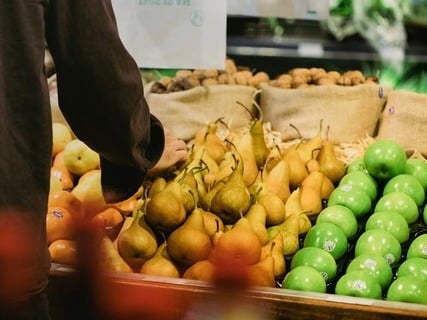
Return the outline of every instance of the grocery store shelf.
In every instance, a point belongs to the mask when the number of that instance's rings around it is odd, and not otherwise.
[[[306,21],[280,22],[283,26],[281,35],[275,35],[271,27],[266,21],[261,19],[235,18],[229,18],[227,44],[227,55],[247,63],[250,59],[256,65],[266,64],[273,72],[282,66],[287,67],[294,65],[330,65],[335,64],[346,68],[350,66],[356,67],[369,63],[379,63],[379,55],[375,50],[365,39],[358,35],[350,36],[338,42],[334,37],[326,32],[319,21]],[[408,40],[405,55],[405,62],[427,66],[427,45],[422,41],[426,28],[407,26],[407,33]],[[265,61],[265,59],[274,59],[271,63]]]

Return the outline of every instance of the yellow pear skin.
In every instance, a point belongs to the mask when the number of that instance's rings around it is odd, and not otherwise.
[[[283,253],[283,237],[281,232],[279,232],[265,245],[264,245],[262,249],[261,260],[265,258],[269,255],[273,256],[274,262],[274,277],[277,279],[282,279],[286,272],[286,262],[285,257]]]
[[[202,209],[201,209],[204,220],[205,229],[209,236],[212,237],[217,231],[221,231],[224,230],[224,224],[220,217],[219,217],[215,214],[209,211]]]
[[[257,235],[262,245],[266,244],[270,240],[267,232],[266,223],[266,215],[267,217],[266,211],[263,205],[257,202],[254,202],[249,209],[245,217],[249,222],[252,228]]]
[[[205,143],[206,149],[210,156],[215,162],[219,163],[223,158],[226,151],[226,147],[224,143],[218,136],[216,132],[217,132],[217,126],[216,122],[214,123],[209,124],[209,129],[207,134],[205,138]]]
[[[153,195],[147,202],[145,210],[148,223],[154,228],[164,233],[168,234],[185,221],[187,214],[183,201],[180,183],[172,179],[163,190]]]
[[[318,155],[317,160],[319,163],[321,173],[322,172],[330,179],[333,184],[335,184],[339,182],[346,172],[346,164],[342,160],[338,158],[335,152],[334,145],[328,140],[324,140],[321,147]]]
[[[329,178],[324,174],[324,175],[321,188],[321,198],[327,200],[332,192],[335,188],[335,186]]]
[[[234,155],[232,151],[227,151],[224,155],[223,159],[222,160],[219,164],[219,168],[218,172],[208,172],[204,175],[203,176],[203,180],[205,184],[209,187],[213,186],[215,184],[220,181],[224,181],[225,179],[229,177],[234,170],[235,166],[235,162]]]
[[[281,160],[268,172],[264,170],[262,178],[263,186],[269,191],[275,194],[285,203],[290,194],[289,173],[289,166],[287,162],[283,160]]]
[[[152,229],[145,221],[145,215],[142,210],[133,217],[131,225],[120,233],[117,239],[117,247],[120,254],[132,269],[139,270],[144,262],[151,258],[157,250],[158,245],[156,237]]]
[[[237,151],[242,161],[243,167],[243,176],[246,186],[249,186],[253,184],[259,172],[257,164],[252,135],[248,132],[243,134],[242,134],[236,146]]]
[[[195,263],[186,269],[184,273],[183,274],[182,278],[187,279],[193,280],[197,280],[211,283],[214,282],[215,278],[216,271],[216,267],[210,260],[206,259],[207,260],[202,260]]]
[[[212,198],[210,210],[221,217],[225,224],[234,224],[240,217],[246,213],[250,206],[251,202],[251,196],[243,177],[243,165],[242,161],[237,161],[236,168],[225,183],[216,193]]]
[[[266,161],[268,155],[270,151],[267,146],[264,132],[263,121],[260,119],[255,119],[252,123],[249,131],[252,137],[253,147],[255,155],[256,163],[259,170],[263,167]]]
[[[260,287],[266,287],[275,288],[276,286],[275,278],[274,259],[271,253],[264,258],[259,261],[255,264],[248,266],[247,271],[247,277],[249,286]]]
[[[167,183],[166,179],[164,177],[158,176],[152,182],[149,189],[148,193],[148,197],[150,198],[156,193],[163,190],[166,187]]]
[[[120,255],[112,241],[109,237],[105,236],[101,241],[101,259],[102,267],[109,271],[117,272],[132,273],[133,271],[132,269]]]
[[[179,278],[180,274],[178,268],[170,257],[167,251],[167,243],[165,240],[158,248],[154,256],[146,261],[142,266],[140,270],[141,274],[151,275],[164,277],[175,278]]]
[[[319,213],[323,208],[323,203],[321,195],[321,191],[323,180],[324,175],[319,171],[315,170],[315,171],[309,173],[309,174],[303,181],[301,185],[301,191],[300,196],[301,204],[303,211],[309,215],[315,215]]]
[[[316,159],[320,150],[323,141],[322,134],[322,121],[321,121],[319,130],[317,134],[313,137],[301,143],[297,149],[301,159],[302,159],[303,163],[307,163],[308,161],[312,159]]]
[[[169,236],[167,241],[168,243],[167,250],[170,257],[175,261],[185,266],[189,266],[198,261],[206,259],[210,254],[212,245],[210,237],[205,228],[203,215],[201,209],[195,208],[182,225],[175,229]]]
[[[274,226],[269,228],[269,234],[271,240],[277,235],[277,233],[281,233],[283,240],[283,255],[288,256],[294,254],[299,248],[299,216],[295,214],[288,217],[279,225]]]
[[[301,191],[300,186],[292,191],[285,204],[286,216],[287,217],[294,214],[298,214],[304,211],[304,210],[301,204],[301,200],[300,195],[301,197]]]
[[[297,149],[297,145],[294,145],[284,154],[283,159],[288,163],[289,167],[289,183],[292,190],[299,187],[304,178],[308,175],[308,171],[304,162],[301,158]]]
[[[275,194],[269,191],[264,188],[262,188],[257,197],[257,201],[265,208],[266,214],[266,226],[271,226],[279,224],[283,222],[286,216],[286,212],[285,203]]]
[[[241,217],[233,226],[230,230],[225,231],[216,242],[214,260],[220,263],[237,262],[242,265],[250,265],[259,261],[261,254],[262,246],[258,237],[252,228],[249,222],[245,217]]]

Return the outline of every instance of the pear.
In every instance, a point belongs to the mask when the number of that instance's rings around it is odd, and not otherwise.
[[[267,214],[265,209],[263,205],[258,202],[254,202],[249,209],[245,216],[249,222],[252,228],[257,235],[262,245],[265,245],[269,241],[269,237],[267,232],[266,223],[266,218]]]
[[[209,260],[207,258],[206,260],[202,260],[195,263],[186,269],[182,277],[182,278],[187,279],[203,281],[212,283],[215,279],[216,269],[215,265]]]
[[[301,159],[302,159],[303,163],[307,163],[309,160],[318,158],[317,157],[319,152],[322,145],[323,138],[322,137],[322,121],[320,121],[320,125],[318,133],[313,137],[301,143],[297,149]]]
[[[158,176],[152,181],[152,182],[149,188],[148,195],[149,199],[150,198],[156,193],[163,190],[166,187],[167,183],[166,179],[164,177]]]
[[[209,236],[211,237],[218,231],[224,230],[224,224],[220,217],[213,213],[212,212],[201,209],[203,215],[204,221],[205,229]]]
[[[186,213],[190,212],[195,208],[198,201],[197,183],[193,175],[192,175],[186,170],[184,170],[184,174],[176,177],[175,179],[179,184],[182,198],[182,202],[184,206]]]
[[[147,200],[145,211],[147,222],[155,229],[168,234],[185,221],[187,214],[183,201],[180,183],[175,180],[170,180],[164,189],[154,194],[151,198]]]
[[[168,237],[168,253],[173,260],[185,266],[189,266],[198,261],[206,259],[210,253],[212,245],[210,237],[205,228],[203,213],[200,208],[196,207],[190,214],[182,225],[175,229]]]
[[[282,159],[268,172],[264,169],[262,173],[262,177],[263,185],[267,190],[276,195],[285,203],[290,194],[290,188],[289,179],[290,175],[288,163]]]
[[[283,241],[283,255],[288,256],[294,254],[299,248],[299,214],[289,215],[281,224],[268,228],[270,240],[272,239],[278,234],[276,233],[281,233]]]
[[[281,232],[279,232],[265,245],[264,245],[262,249],[261,260],[266,258],[269,254],[273,257],[274,261],[274,277],[277,279],[282,279],[286,272],[286,262],[285,257],[283,253],[283,237]]]
[[[224,143],[219,137],[217,134],[217,122],[213,122],[208,125],[208,131],[205,137],[205,141],[204,143],[206,147],[206,149],[211,158],[218,163],[222,160],[226,151],[226,147]]]
[[[275,194],[265,188],[261,184],[261,189],[256,198],[257,202],[261,204],[265,208],[266,214],[266,226],[270,226],[279,224],[284,221],[286,214],[286,210],[285,205],[281,199]]]
[[[300,196],[301,194],[301,190],[298,186],[298,188],[294,189],[291,193],[285,204],[286,216],[287,217],[293,214],[298,214],[304,211],[304,210],[301,204],[301,200]]]
[[[226,184],[225,181],[220,181],[215,184],[207,189],[201,196],[199,192],[199,199],[200,205],[204,210],[211,211],[212,203],[212,201],[215,196],[223,187]]]
[[[323,203],[321,194],[324,175],[319,170],[315,170],[310,172],[308,176],[303,180],[301,184],[300,199],[303,210],[305,212],[309,215],[315,215],[319,213],[323,208]]]
[[[263,166],[262,171],[264,171],[264,170],[268,172],[282,159],[282,154],[280,149],[277,145],[269,150],[269,152],[266,158],[264,168]]]
[[[259,170],[257,165],[254,147],[252,135],[248,132],[244,132],[235,146],[240,160],[241,158],[243,169],[243,176],[245,184],[248,186],[252,185],[258,175]]]
[[[262,246],[260,241],[257,235],[254,231],[248,219],[242,216],[233,226],[232,228],[224,232],[216,242],[215,249],[214,261],[220,265],[228,264],[233,265],[235,264],[245,266],[257,263],[260,259]]]
[[[233,171],[234,171],[235,165],[234,153],[232,151],[228,150],[229,151],[226,151],[222,160],[220,161],[219,166],[219,171],[217,172],[208,172],[203,176],[203,180],[205,184],[209,187],[213,186],[216,182],[223,181],[230,176]]]
[[[101,261],[102,267],[106,269],[107,271],[132,273],[133,271],[132,269],[121,256],[117,250],[117,249],[110,238],[106,236],[104,236],[101,241]]]
[[[299,215],[298,213],[299,219],[299,235],[305,234],[306,233],[311,229],[312,225],[312,223],[310,219],[306,213],[300,213]]]
[[[243,177],[243,164],[240,159],[236,159],[236,168],[221,188],[216,192],[211,201],[211,211],[216,214],[219,215],[226,224],[232,224],[237,221],[240,217],[246,213],[250,206],[251,202],[251,196]]]
[[[317,159],[320,167],[320,171],[324,173],[330,180],[334,184],[339,182],[346,172],[346,165],[344,161],[338,158],[335,151],[334,146],[329,139],[328,135],[329,131],[329,125],[327,131],[327,138],[323,142],[318,155]]]
[[[142,264],[153,256],[157,250],[158,245],[156,236],[150,226],[146,222],[146,217],[143,211],[141,209],[133,218],[132,222],[129,227],[122,231],[117,238],[117,245],[118,251],[125,261],[131,266],[133,270],[140,270]]]
[[[325,200],[329,199],[329,197],[332,192],[335,188],[335,186],[329,178],[322,172],[324,176],[323,175],[323,179],[321,189],[321,198]]]
[[[248,266],[247,271],[247,278],[249,287],[250,286],[263,287],[268,287],[275,288],[276,286],[275,278],[274,259],[271,253],[264,258],[259,261],[255,264]]]
[[[263,167],[270,152],[270,150],[267,146],[264,132],[264,128],[262,119],[253,119],[252,123],[249,131],[252,137],[253,149],[254,150],[256,163],[259,170]]]
[[[154,256],[146,261],[142,266],[140,270],[141,274],[151,275],[164,277],[175,278],[179,278],[180,274],[178,269],[174,262],[170,257],[167,251],[167,242],[165,241],[160,244]]]
[[[308,171],[303,160],[302,160],[298,151],[297,150],[298,146],[299,145],[295,144],[287,150],[283,157],[284,160],[288,163],[289,167],[289,183],[292,190],[300,186],[303,179],[308,175]]]

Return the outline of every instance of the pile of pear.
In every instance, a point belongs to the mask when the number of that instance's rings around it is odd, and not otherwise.
[[[189,159],[185,164],[161,176],[154,177],[144,185],[144,191],[141,196],[141,204],[125,219],[117,237],[105,236],[103,242],[103,264],[108,271],[140,273],[153,276],[179,278],[215,282],[221,277],[243,277],[247,286],[276,287],[285,276],[290,258],[300,248],[302,236],[307,233],[316,217],[323,208],[330,194],[346,171],[346,163],[338,157],[333,144],[324,135],[321,122],[316,136],[286,144],[276,140],[268,143],[266,128],[261,118],[253,117],[247,128],[231,130],[219,119],[200,128],[194,139],[189,144]]]

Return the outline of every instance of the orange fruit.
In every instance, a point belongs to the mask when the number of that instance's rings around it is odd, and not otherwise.
[[[63,208],[56,206],[50,206],[47,211],[46,220],[46,224],[47,240],[49,245],[54,241],[60,239],[66,239],[70,240],[74,237],[75,226],[73,218],[70,212]]]
[[[56,154],[53,158],[52,167],[59,168],[63,169],[68,171],[64,163],[63,155],[64,153],[65,152],[61,151],[60,152]]]
[[[69,191],[65,190],[61,190],[52,193],[49,195],[48,206],[53,207],[58,207],[63,208],[70,212],[76,222],[81,221],[84,217],[84,208],[82,202],[73,194]]]
[[[66,170],[58,167],[51,167],[51,174],[59,179],[62,185],[62,189],[67,190],[69,190],[73,188],[74,186],[74,179],[72,175]]]
[[[59,239],[52,242],[49,246],[49,252],[51,257],[51,261],[55,263],[71,265],[75,265],[77,261],[77,246],[75,240]]]
[[[122,223],[124,218],[119,210],[113,207],[109,207],[105,209],[96,214],[92,217],[92,221],[96,223],[96,225],[97,225],[105,229],[110,229],[115,227],[121,224]]]

